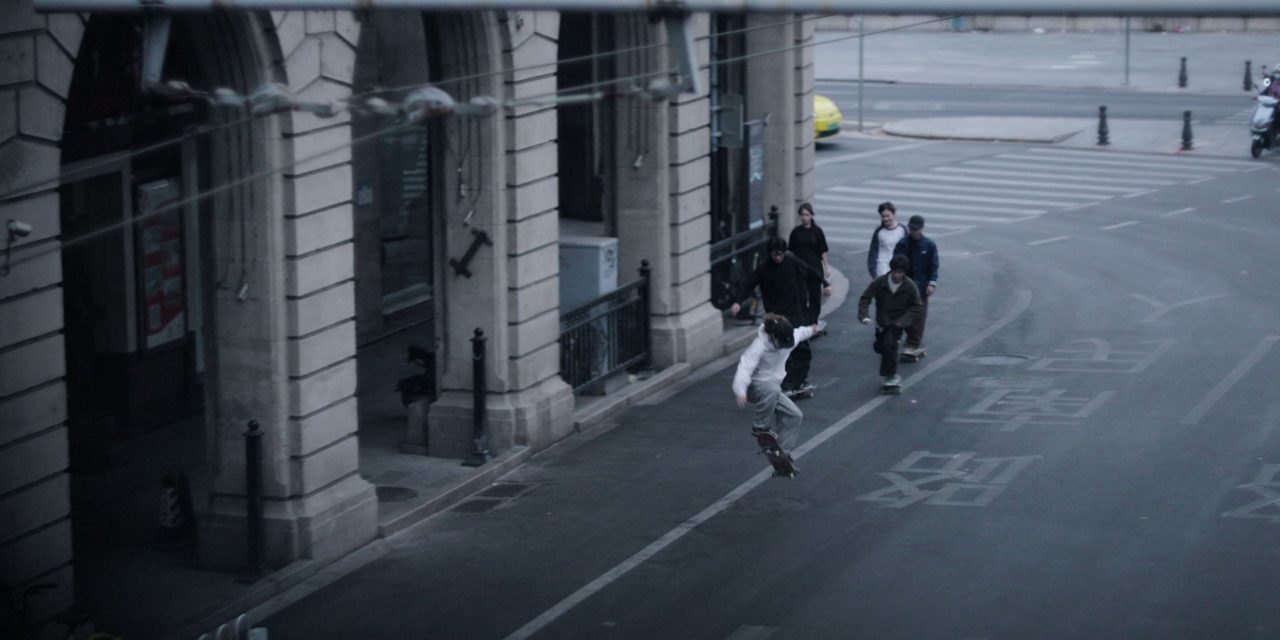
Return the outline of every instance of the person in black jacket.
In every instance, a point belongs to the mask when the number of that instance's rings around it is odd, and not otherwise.
[[[899,254],[891,259],[888,273],[877,278],[869,284],[859,299],[858,318],[864,324],[870,325],[874,323],[869,314],[872,301],[876,304],[874,349],[881,357],[879,373],[884,377],[884,386],[901,385],[901,379],[897,374],[899,358],[899,344],[903,333],[912,323],[922,304],[915,283],[905,275],[909,265],[909,259]]]
[[[910,260],[907,274],[917,286],[922,300],[922,305],[913,322],[906,330],[906,338],[903,353],[909,356],[917,356],[924,350],[923,338],[928,312],[929,300],[937,286],[939,274],[939,259],[938,250],[934,241],[923,234],[924,218],[919,215],[912,215],[908,223],[908,235],[898,242],[894,250],[894,256],[905,255]]]
[[[775,237],[769,239],[766,245],[769,256],[746,280],[738,292],[735,299],[744,301],[756,288],[760,289],[765,311],[785,317],[794,326],[804,326],[814,323],[806,322],[806,296],[807,282],[815,281],[824,286],[830,286],[822,274],[787,252],[787,244],[785,240]],[[787,372],[782,384],[783,391],[791,397],[812,392],[813,386],[806,380],[813,357],[807,341],[799,344],[788,359],[786,367]],[[729,309],[730,315],[736,315],[742,306],[736,301]]]

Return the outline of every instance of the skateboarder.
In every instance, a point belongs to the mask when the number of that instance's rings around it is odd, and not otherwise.
[[[830,286],[822,274],[787,251],[787,242],[781,238],[773,237],[768,240],[766,247],[769,257],[744,282],[737,293],[737,299],[746,299],[756,287],[760,289],[765,311],[787,319],[793,327],[807,324],[805,291],[809,282],[819,283],[823,286]],[[783,391],[791,396],[811,394],[814,388],[807,380],[812,358],[812,352],[808,343],[804,342],[796,347],[786,364],[785,377],[782,382]],[[739,303],[735,303],[729,309],[730,315],[736,315],[740,309]]]
[[[907,256],[897,255],[890,262],[888,273],[873,280],[867,287],[859,299],[858,316],[862,324],[872,324],[869,314],[870,303],[874,300],[876,304],[876,329],[874,349],[881,356],[879,373],[884,377],[885,391],[891,392],[901,384],[901,378],[897,374],[899,358],[899,345],[903,333],[911,324],[922,305],[916,285],[905,274],[910,265]]]
[[[921,296],[922,306],[911,325],[907,327],[905,345],[902,353],[904,360],[915,361],[924,354],[923,337],[928,313],[929,301],[936,288],[939,269],[939,256],[937,247],[933,240],[923,234],[925,222],[921,215],[912,215],[907,223],[908,235],[899,241],[894,249],[894,255],[906,255],[910,261],[907,275],[916,285]]]
[[[795,346],[808,340],[821,328],[818,324],[796,328],[784,317],[769,312],[758,330],[754,340],[741,356],[733,381],[732,386],[739,407],[746,407],[750,402],[753,406],[753,435],[759,435],[763,432],[772,432],[780,443],[783,453],[790,450],[795,431],[802,422],[803,415],[793,401],[782,392],[781,383],[785,374],[785,362]]]

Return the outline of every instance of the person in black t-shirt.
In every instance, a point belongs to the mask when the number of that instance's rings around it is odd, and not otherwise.
[[[811,203],[805,202],[798,206],[798,216],[800,224],[792,229],[788,243],[789,250],[798,258],[829,280],[830,276],[830,267],[827,259],[828,247],[824,232],[814,221],[815,214]],[[820,314],[823,299],[831,295],[831,287],[809,279],[806,283],[806,311],[804,321],[808,324],[816,323]]]

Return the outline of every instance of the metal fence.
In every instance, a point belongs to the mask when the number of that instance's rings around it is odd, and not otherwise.
[[[640,269],[640,278],[598,298],[562,313],[560,340],[561,376],[578,393],[593,390],[606,378],[620,371],[649,363],[651,352],[649,306],[650,265],[646,259]]]
[[[761,261],[767,258],[764,248],[769,238],[778,235],[778,210],[774,205],[763,224],[737,233],[732,236],[710,244],[710,263],[712,278],[712,305],[719,309],[726,309],[735,301],[733,297],[740,294],[740,286]]]

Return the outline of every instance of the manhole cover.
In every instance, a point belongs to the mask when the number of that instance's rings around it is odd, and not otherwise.
[[[501,501],[488,499],[475,499],[461,503],[451,510],[464,513],[481,513],[492,509],[498,505]]]
[[[498,483],[493,485],[479,494],[480,496],[499,498],[510,498],[522,494],[533,486],[532,484],[508,482],[510,483]]]
[[[995,354],[980,354],[969,357],[969,360],[977,364],[990,365],[1012,365],[1024,363],[1031,357],[1022,355],[997,353]]]
[[[403,502],[418,497],[418,492],[404,487],[392,486],[376,486],[376,495],[379,502]]]

